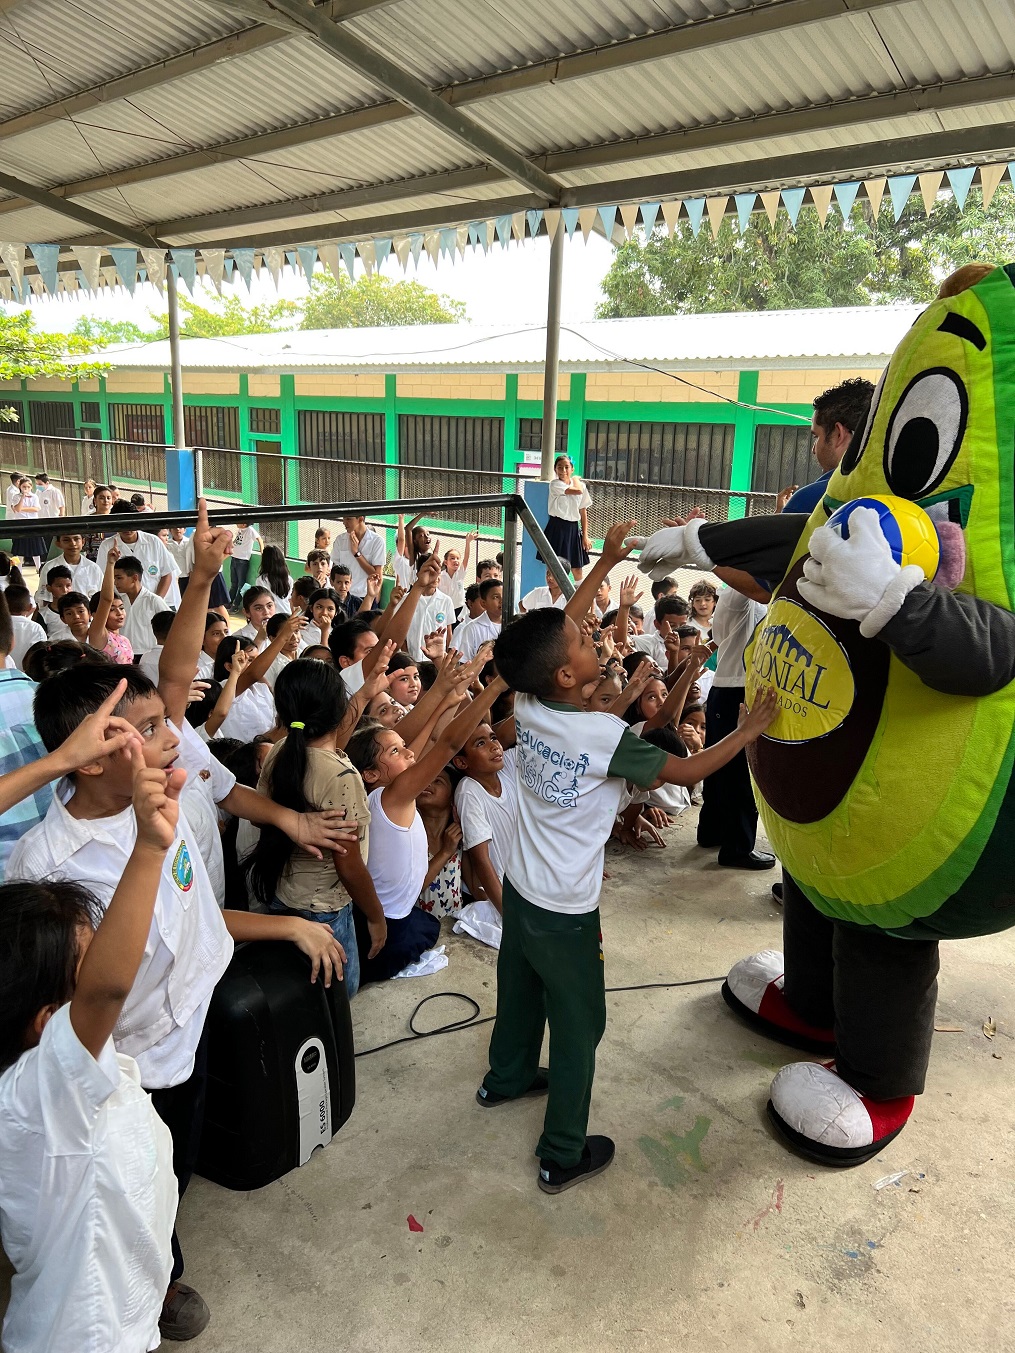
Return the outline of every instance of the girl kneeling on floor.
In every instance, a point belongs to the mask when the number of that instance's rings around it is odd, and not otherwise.
[[[439,775],[487,713],[506,686],[498,678],[438,733],[435,739],[418,761],[397,731],[376,723],[358,729],[349,741],[349,757],[367,785],[371,825],[371,846],[368,867],[387,921],[387,942],[379,954],[371,958],[364,948],[365,936],[360,937],[361,982],[384,980],[394,976],[433,945],[440,931],[440,919],[415,906],[428,872],[428,840],[425,825],[416,807],[416,797]]]

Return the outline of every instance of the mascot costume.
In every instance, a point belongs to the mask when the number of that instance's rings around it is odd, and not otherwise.
[[[749,756],[766,833],[784,866],[784,953],[766,950],[734,965],[722,992],[733,1011],[782,1043],[827,1055],[824,1062],[795,1062],[776,1073],[768,1107],[775,1128],[794,1149],[826,1165],[855,1165],[872,1157],[902,1130],[924,1085],[933,1031],[940,940],[996,933],[1015,924],[1015,786],[1015,264],[998,268],[970,265],[948,280],[899,345],[877,387],[870,408],[812,516],[783,515],[710,525],[698,519],[659,531],[644,543],[640,567],[657,578],[675,567],[734,567],[771,582],[772,602],[745,655],[747,700],[770,684],[779,690],[779,714]]]

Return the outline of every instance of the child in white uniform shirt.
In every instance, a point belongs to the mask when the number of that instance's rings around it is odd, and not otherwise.
[[[480,585],[480,599],[481,611],[475,618],[455,631],[454,643],[460,650],[465,660],[470,661],[484,642],[495,641],[501,632],[502,614],[502,581],[498,578],[487,578]]]
[[[521,600],[519,608],[522,613],[544,607],[553,606],[563,610],[567,601],[553,574],[547,569],[545,575],[545,586],[531,589]],[[559,557],[558,562],[566,573],[570,574],[570,563],[566,560]]]
[[[55,542],[62,552],[61,556],[43,564],[39,572],[39,586],[36,593],[36,601],[41,607],[45,602],[53,599],[47,581],[54,570],[62,566],[69,570],[73,589],[89,596],[100,589],[102,583],[103,569],[83,555],[84,542],[82,535],[75,533],[56,534]]]
[[[155,646],[157,641],[151,624],[155,616],[170,609],[166,600],[144,586],[144,570],[140,561],[132,557],[116,557],[115,552],[110,550],[106,557],[114,559],[113,581],[117,592],[124,604],[126,616],[122,629],[123,636],[128,640],[135,655],[143,654]]]
[[[155,1108],[173,1134],[175,1171],[182,1197],[196,1161],[204,1092],[204,1025],[214,987],[231,959],[234,940],[289,938],[313,958],[315,975],[321,965],[327,982],[343,958],[329,930],[294,919],[277,926],[278,918],[220,909],[186,814],[182,810],[160,875],[154,913],[142,963],[115,1027],[117,1051],[134,1057]],[[86,879],[102,907],[107,906],[122,877],[139,832],[132,804],[133,771],[126,757],[112,757],[86,765],[58,786],[47,817],[18,841],[8,863],[7,879]],[[164,703],[150,682],[132,667],[80,664],[43,682],[35,697],[35,724],[44,743],[51,752],[89,715],[105,707],[125,679],[126,690],[113,712],[139,732],[146,766],[167,773],[175,767],[180,741],[166,721]],[[210,1318],[201,1297],[180,1280],[184,1262],[174,1233],[174,1264],[160,1324],[169,1338],[192,1337]]]
[[[97,548],[96,561],[100,569],[104,569],[109,551],[115,547],[121,558],[133,557],[139,561],[142,567],[142,580],[145,587],[172,604],[179,604],[179,591],[176,583],[177,567],[165,544],[155,535],[122,524],[117,535],[105,538]]]
[[[242,604],[247,623],[236,631],[236,635],[254,641],[260,651],[267,643],[264,633],[264,627],[271,616],[275,614],[275,603],[270,589],[258,585],[248,588],[243,595]]]
[[[32,618],[35,610],[28,587],[12,584],[4,591],[10,613],[13,629],[13,644],[9,654],[18,668],[22,670],[24,656],[33,645],[47,640],[47,630]]]
[[[555,1194],[607,1169],[616,1151],[610,1138],[586,1135],[597,1047],[606,1025],[605,989],[598,906],[605,844],[613,827],[625,779],[646,789],[657,781],[689,785],[724,763],[771,722],[776,709],[773,696],[761,700],[738,732],[699,756],[677,759],[639,739],[615,716],[583,709],[583,687],[599,681],[599,658],[591,636],[577,624],[591,608],[601,579],[631,553],[625,541],[634,523],[614,525],[605,540],[603,553],[563,612],[548,607],[515,619],[495,645],[496,668],[517,693],[514,708],[517,733],[518,818],[503,884],[503,931],[498,963],[497,1013],[490,1049],[490,1070],[476,1096],[489,1108],[526,1094],[548,1090],[537,1182],[542,1191]],[[539,1070],[539,1056],[549,1012],[551,1057],[549,1073]]]
[[[103,1353],[107,1350],[141,1353],[159,1346],[159,1320],[172,1266],[171,1237],[177,1204],[171,1135],[142,1088],[137,1062],[115,1051],[111,1036],[142,963],[169,848],[176,842],[182,773],[147,769],[136,734],[126,749],[111,753],[132,767],[132,811],[137,831],[99,926],[91,933],[102,905],[77,882],[7,883],[0,888],[0,976],[5,1002],[0,1062],[0,1211],[3,1245],[15,1269],[2,1341],[7,1353]],[[96,740],[126,724],[105,719]]]

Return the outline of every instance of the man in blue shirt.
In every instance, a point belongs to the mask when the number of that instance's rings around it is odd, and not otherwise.
[[[873,385],[864,378],[853,378],[825,391],[813,400],[812,432],[812,452],[822,473],[814,482],[797,489],[782,508],[784,512],[809,515],[824,496],[825,487],[848,447],[855,431],[863,427],[874,391]]]

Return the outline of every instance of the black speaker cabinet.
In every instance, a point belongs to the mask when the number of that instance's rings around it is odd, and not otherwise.
[[[259,942],[240,945],[215,991],[208,1015],[208,1099],[197,1173],[233,1191],[260,1188],[307,1162],[317,1148],[326,1146],[351,1115],[355,1099],[355,1066],[350,1008],[344,982],[334,980],[328,989],[320,978],[311,985],[309,960],[290,942]]]

